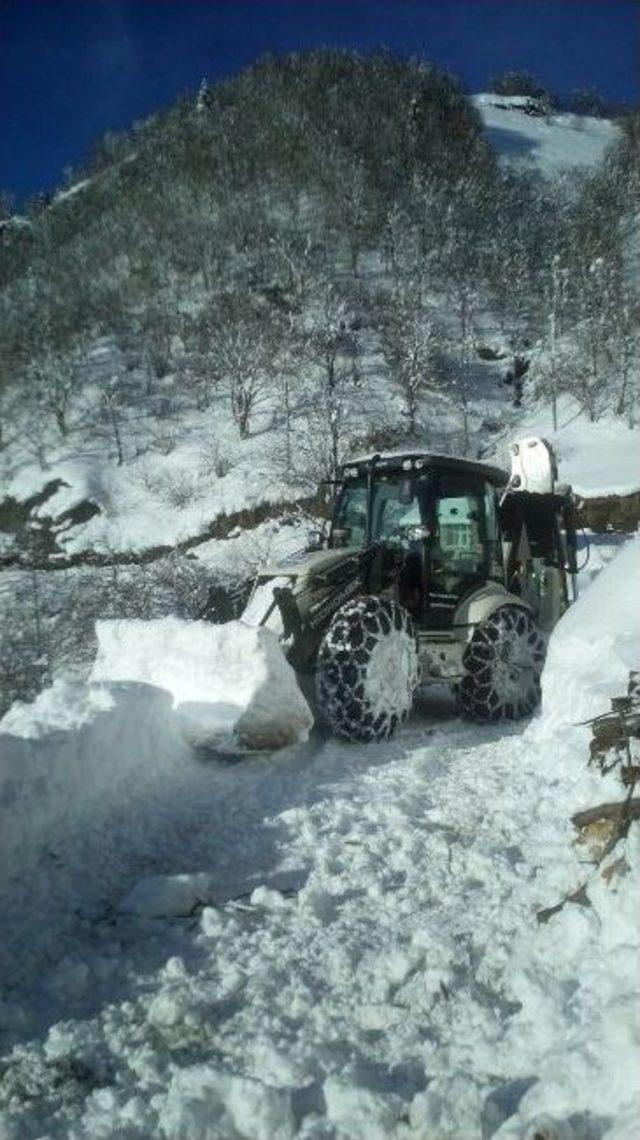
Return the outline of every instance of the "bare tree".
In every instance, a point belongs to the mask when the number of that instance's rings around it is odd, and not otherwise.
[[[553,429],[557,431],[558,425],[557,401],[558,397],[558,374],[560,366],[557,360],[558,351],[557,346],[559,337],[563,332],[566,319],[570,272],[562,263],[559,255],[555,254],[551,263],[547,288],[548,317],[549,321],[549,345],[550,365],[548,373],[548,388],[551,404]]]
[[[593,422],[602,412],[607,401],[606,395],[616,362],[616,326],[620,300],[617,294],[617,277],[615,265],[601,257],[591,262],[581,277],[578,291],[577,320],[572,332],[572,338],[576,349],[572,363],[573,376],[566,378],[570,389],[578,398]]]
[[[637,395],[637,377],[640,372],[639,363],[640,314],[637,300],[626,295],[621,298],[621,304],[615,315],[615,327],[614,338],[616,367],[619,383],[618,397],[615,409],[617,415],[626,416],[630,426],[633,426],[635,406]]]
[[[617,415],[626,416],[630,424],[633,424],[635,402],[637,391],[640,360],[640,301],[633,274],[628,274],[623,261],[613,267],[610,284],[611,296],[609,341],[613,363],[613,370],[614,381],[617,385],[617,396],[614,410]]]
[[[27,368],[27,379],[30,391],[37,404],[48,414],[52,416],[62,437],[66,439],[69,429],[68,418],[72,400],[78,389],[78,361],[75,353],[67,352],[56,352],[46,347]]]
[[[403,398],[408,433],[414,437],[418,434],[420,413],[425,395],[441,388],[443,381],[440,336],[432,318],[419,308],[413,308],[406,302],[386,327],[383,334],[383,346],[385,355],[391,370],[393,382],[399,389]]]
[[[317,368],[318,382],[314,399],[314,403],[324,422],[323,433],[328,437],[330,454],[328,477],[335,479],[349,417],[348,402],[349,389],[358,386],[361,378],[357,368],[358,342],[353,314],[348,302],[329,288],[325,291],[314,322],[314,327],[306,339],[307,356],[310,363]]]
[[[273,394],[278,368],[280,345],[272,327],[264,320],[254,317],[236,318],[225,321],[220,315],[220,323],[212,334],[212,341],[209,351],[210,360],[217,379],[227,392],[233,418],[238,427],[240,438],[245,439],[250,433],[252,419],[258,407],[264,404]]]
[[[100,405],[101,417],[108,427],[115,447],[118,466],[122,466],[124,459],[124,454],[121,427],[121,397],[118,384],[118,377],[114,377],[101,394]]]
[[[473,386],[471,373],[478,304],[478,292],[472,280],[460,275],[451,280],[449,294],[451,309],[456,319],[456,334],[452,341],[453,356],[455,363],[449,370],[448,388],[461,417],[463,454],[468,454],[470,449],[470,409]]]

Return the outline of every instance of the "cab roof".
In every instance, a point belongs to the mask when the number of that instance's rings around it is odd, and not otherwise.
[[[503,486],[508,482],[509,474],[502,469],[487,463],[417,449],[408,451],[393,451],[361,456],[345,461],[338,469],[340,479],[363,477],[367,474],[368,467],[373,461],[376,471],[406,473],[428,469],[446,470],[452,473],[476,475],[497,486]]]

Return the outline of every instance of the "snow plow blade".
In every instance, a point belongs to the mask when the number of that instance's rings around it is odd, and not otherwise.
[[[153,621],[123,620],[97,621],[98,652],[91,676],[91,681],[146,683],[171,693],[174,709],[184,735],[193,747],[233,753],[269,751],[307,740],[314,718],[297,684],[293,668],[288,664],[276,635],[271,630],[235,621],[220,625],[169,617]]]

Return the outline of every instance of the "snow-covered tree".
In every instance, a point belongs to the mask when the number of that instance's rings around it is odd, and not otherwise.
[[[196,98],[195,108],[198,113],[204,112],[208,107],[210,105],[211,99],[208,81],[203,77],[200,84]]]
[[[258,317],[237,317],[225,320],[222,311],[211,324],[209,358],[218,385],[226,392],[232,416],[238,428],[240,438],[244,440],[250,433],[252,419],[257,409],[273,396],[278,369],[279,345],[272,326]]]
[[[305,338],[306,357],[318,376],[313,401],[324,422],[324,431],[330,442],[330,463],[329,478],[335,478],[349,419],[350,390],[358,383],[359,376],[357,368],[358,342],[351,305],[336,291],[330,288],[325,291],[314,319],[313,329]]]
[[[414,439],[418,434],[423,403],[428,393],[440,390],[444,381],[441,348],[441,335],[432,317],[418,307],[410,306],[406,300],[403,306],[388,323],[383,334],[384,350],[393,382],[402,395],[407,432]]]
[[[79,388],[78,352],[56,352],[45,346],[28,367],[26,379],[28,399],[46,413],[52,417],[61,436],[66,439],[69,429],[69,415],[74,397]]]

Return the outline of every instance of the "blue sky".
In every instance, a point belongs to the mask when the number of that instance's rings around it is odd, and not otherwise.
[[[457,74],[471,91],[485,90],[490,75],[508,68],[526,69],[561,95],[578,86],[595,86],[609,99],[637,103],[638,5],[632,0],[316,0],[0,0],[0,188],[12,191],[19,200],[60,183],[64,167],[78,165],[105,130],[118,130],[170,103],[181,92],[197,89],[202,76],[214,79],[234,73],[267,51],[282,52],[326,45],[368,51],[380,46],[435,62]]]

